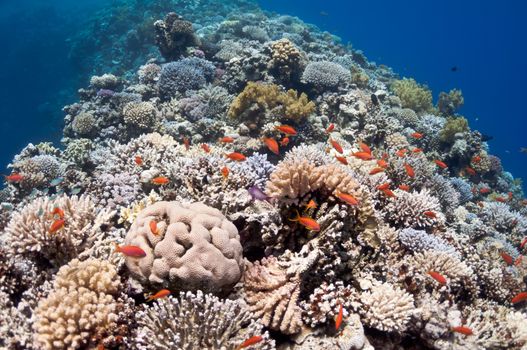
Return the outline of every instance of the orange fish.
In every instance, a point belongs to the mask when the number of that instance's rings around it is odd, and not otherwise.
[[[330,133],[334,130],[335,126],[332,122],[325,131],[325,132],[329,134]]]
[[[24,178],[24,176],[18,173],[13,173],[9,175],[4,175],[5,179],[5,181],[10,182],[19,182],[23,180]]]
[[[508,192],[508,199],[511,200],[513,199],[513,193],[512,192]]]
[[[287,135],[289,135],[293,136],[297,135],[297,131],[292,127],[287,125],[279,125],[281,126],[276,126],[275,129]]]
[[[288,145],[290,141],[291,140],[287,137],[285,137],[280,141],[280,145],[284,147]]]
[[[383,190],[382,190],[387,197],[391,197],[394,198],[397,196],[389,189],[385,189]]]
[[[59,218],[63,219],[65,215],[64,211],[60,208],[59,207],[55,207],[51,213],[49,213],[53,216],[57,215]]]
[[[445,285],[447,282],[446,278],[441,274],[435,271],[428,271],[428,274],[441,285]]]
[[[382,158],[383,159],[385,160],[388,159],[388,153],[384,152],[386,153],[383,153]]]
[[[232,143],[234,142],[234,138],[226,136],[221,138],[220,137],[219,142],[224,143]]]
[[[49,231],[47,231],[51,234],[55,233],[61,229],[65,226],[65,220],[63,219],[58,219],[54,221],[50,227]]]
[[[115,249],[114,253],[121,253],[129,257],[135,257],[137,258],[146,256],[146,252],[140,248],[141,247],[131,245],[125,246],[120,246],[116,243],[114,243],[115,247]]]
[[[414,153],[420,153],[424,151],[420,148],[415,148],[411,151]]]
[[[508,266],[513,264],[513,259],[510,255],[503,251],[501,251],[500,254],[502,258]]]
[[[390,185],[389,183],[386,183],[382,184],[378,186],[377,185],[377,189],[382,191],[383,190],[389,189]]]
[[[415,178],[415,173],[413,168],[407,163],[404,163],[404,165],[406,172],[408,176],[413,178],[414,176]]]
[[[288,219],[291,221],[298,221],[298,222],[309,230],[314,231],[320,231],[320,225],[313,219],[309,217],[301,217],[297,210],[296,212],[297,213],[297,217],[293,219]]]
[[[226,157],[234,161],[239,161],[239,162],[247,160],[246,159],[246,158],[243,154],[236,152],[231,152],[233,153],[226,154]]]
[[[457,326],[450,329],[454,332],[455,332],[466,335],[472,335],[473,333],[473,331],[469,328],[465,326]]]
[[[408,192],[410,190],[410,186],[408,185],[402,184],[398,186],[398,188],[404,191]]]
[[[241,350],[242,349],[258,343],[262,341],[264,337],[260,336],[252,336],[252,337],[248,339],[238,346],[237,350]]]
[[[340,144],[336,141],[330,138],[329,140],[332,146],[337,152],[341,154],[343,153],[343,149]]]
[[[511,301],[512,304],[516,304],[524,301],[527,300],[527,292],[520,292],[520,293],[513,297]]]
[[[396,154],[399,157],[404,157],[407,151],[407,149],[401,149],[397,151]]]
[[[145,300],[148,302],[157,299],[163,298],[166,297],[171,294],[170,290],[166,289],[161,289],[161,290],[154,294],[150,296]]]
[[[345,165],[348,165],[348,161],[347,161],[346,157],[340,156],[335,155],[335,158],[341,163]]]
[[[353,156],[362,160],[369,160],[373,159],[373,156],[370,154],[366,152],[356,152],[352,154]]]
[[[312,199],[305,205],[307,211],[307,209],[313,209],[317,207],[317,206],[316,202]]]
[[[523,248],[527,243],[527,238],[526,236],[520,244],[520,249],[524,249]]]
[[[428,217],[431,218],[436,218],[437,216],[435,212],[433,211],[425,211],[423,214]]]
[[[473,164],[474,163],[478,163],[480,162],[482,158],[478,155],[476,157],[475,155],[472,159]]]
[[[338,330],[340,328],[343,318],[343,308],[341,303],[339,303],[339,311],[337,316],[335,320],[335,330]]]
[[[159,176],[152,179],[151,182],[156,185],[164,185],[169,183],[170,181],[167,177],[163,176]]]
[[[183,140],[184,145],[186,150],[188,151],[190,147],[190,140],[186,137],[184,137]]]
[[[141,166],[143,165],[143,161],[141,156],[137,155],[136,155],[134,159],[136,165]]]
[[[377,159],[377,165],[383,168],[387,168],[388,167],[388,163],[383,159],[379,159],[378,161]]]
[[[277,155],[279,155],[279,147],[278,143],[274,138],[270,138],[264,137],[263,140],[266,145],[268,148],[270,150]]]
[[[337,190],[336,192],[335,190],[335,195],[341,200],[349,205],[358,205],[359,203],[359,202],[353,195],[349,194],[343,193]]]
[[[379,167],[375,167],[377,168],[373,168],[369,173],[369,175],[374,175],[384,171],[384,169]]]
[[[476,175],[476,171],[472,168],[467,166],[465,169],[467,173],[471,175],[471,176],[475,176]]]
[[[447,164],[439,160],[434,160],[434,163],[438,166],[443,169],[446,169],[448,167]]]
[[[363,152],[370,154],[372,154],[372,151],[369,146],[362,142],[359,142],[359,146]]]
[[[151,231],[154,235],[158,235],[159,233],[157,225],[157,222],[155,220],[151,220],[149,224],[149,227]]]
[[[497,197],[496,196],[495,201],[499,202],[504,203],[507,201],[504,197]]]
[[[515,260],[514,264],[515,266],[519,266],[521,263],[523,259],[523,256],[521,255],[520,254],[516,260]]]
[[[415,132],[410,135],[410,136],[417,139],[421,139],[423,136],[423,134],[421,133]]]
[[[206,153],[210,153],[211,150],[208,144],[204,143],[200,145],[202,146],[201,147]]]
[[[228,177],[229,173],[230,172],[228,167],[224,166],[221,170],[221,172],[222,176],[226,179]]]
[[[486,188],[480,188],[479,193],[482,194],[487,194],[491,192],[491,189],[489,188],[484,187]]]

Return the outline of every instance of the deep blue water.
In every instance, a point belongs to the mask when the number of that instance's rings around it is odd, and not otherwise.
[[[260,0],[261,5],[266,9],[297,16],[338,35],[346,42],[351,42],[355,48],[363,50],[369,59],[393,67],[396,72],[428,84],[436,97],[440,91],[462,88],[465,98],[465,105],[461,111],[471,122],[472,127],[495,137],[490,143],[491,152],[500,156],[506,169],[512,172],[514,176],[527,178],[527,155],[519,152],[519,147],[527,147],[527,141],[524,137],[527,113],[524,105],[527,75],[527,49],[525,42],[527,31],[527,1],[465,1],[445,0],[437,2],[419,0],[391,1],[340,1]],[[85,19],[96,10],[112,2],[103,0],[24,0],[14,2],[0,1],[0,41],[2,48],[0,59],[0,168],[4,168],[16,153],[29,142],[48,140],[59,142],[62,130],[62,105],[75,101],[75,90],[80,87],[75,68],[67,59],[71,44],[68,38],[81,29]],[[451,72],[451,66],[459,67],[457,72]]]

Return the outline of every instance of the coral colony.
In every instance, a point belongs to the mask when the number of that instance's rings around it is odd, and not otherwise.
[[[460,90],[443,93],[434,107],[430,90],[412,79],[399,79],[389,68],[369,62],[360,52],[340,45],[338,39],[292,17],[267,14],[248,1],[233,1],[225,5],[203,0],[201,15],[192,1],[172,7],[140,30],[151,30],[151,49],[133,73],[93,75],[87,87],[79,90],[79,101],[65,107],[63,147],[57,148],[49,143],[29,144],[13,160],[0,197],[0,349],[333,349],[525,349],[527,345],[527,209],[519,181],[503,170],[478,131],[471,130],[465,118],[455,112],[464,103]]]

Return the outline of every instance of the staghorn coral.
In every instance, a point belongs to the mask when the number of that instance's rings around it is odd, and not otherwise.
[[[180,16],[173,12],[169,12],[165,17],[165,19],[156,21],[154,25],[156,36],[156,44],[163,57],[168,61],[179,58],[185,51],[187,47],[195,46],[199,46],[199,39],[194,33],[191,22],[185,20]]]
[[[219,293],[229,291],[241,276],[244,266],[242,258],[242,249],[236,227],[217,210],[201,203],[185,204],[163,201],[152,204],[139,213],[125,239],[125,244],[138,246],[146,252],[146,256],[139,259],[131,257],[126,257],[126,264],[133,277],[144,283],[160,284],[167,286],[174,290],[187,290],[200,289]],[[157,222],[158,235],[152,233],[149,225],[153,219]]]
[[[351,73],[339,64],[328,61],[321,61],[319,62],[310,62],[306,67],[302,75],[302,81],[320,91],[336,90],[340,87],[345,87],[351,80]]]
[[[432,110],[432,94],[428,87],[419,84],[413,79],[404,78],[404,79],[395,81],[391,86],[391,90],[395,93],[396,96],[400,98],[403,108],[410,108],[419,114],[428,112]]]
[[[150,307],[144,305],[138,313],[138,320],[139,326],[135,339],[137,349],[143,350],[154,349],[175,349],[189,350],[201,348],[235,350],[245,340],[253,336],[258,335],[264,337],[263,341],[257,344],[254,349],[275,349],[274,342],[260,324],[240,301],[228,300],[222,300],[212,295],[197,291],[195,295],[190,292],[181,292],[177,298],[171,297],[159,300]]]

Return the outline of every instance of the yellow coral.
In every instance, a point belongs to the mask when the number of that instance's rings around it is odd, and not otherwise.
[[[391,87],[392,90],[401,100],[403,108],[410,108],[419,113],[431,111],[433,107],[432,102],[432,93],[426,85],[420,85],[413,79],[404,78],[404,79],[395,81]]]
[[[440,132],[439,136],[441,141],[445,143],[450,144],[454,142],[456,134],[461,133],[468,131],[468,120],[463,117],[459,117],[455,118],[449,118],[445,124]]]

